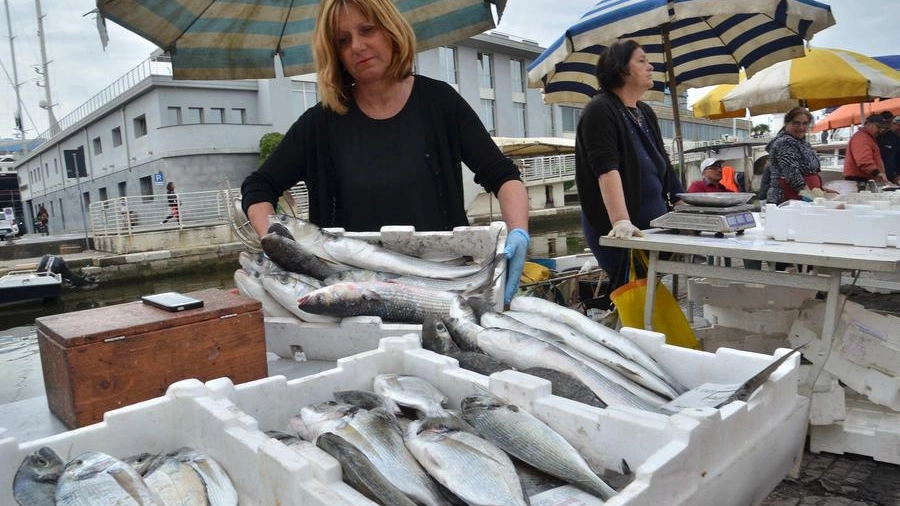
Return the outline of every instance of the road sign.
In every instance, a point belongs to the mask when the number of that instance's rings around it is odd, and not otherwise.
[[[153,175],[155,185],[162,185],[164,182],[164,176],[162,172],[158,172]]]

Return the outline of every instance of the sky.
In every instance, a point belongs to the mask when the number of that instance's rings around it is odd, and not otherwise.
[[[108,21],[109,43],[104,52],[96,26],[94,14],[87,14],[95,8],[94,0],[4,0],[9,11],[9,24],[4,10],[0,10],[3,22],[0,26],[0,78],[3,82],[0,104],[0,138],[11,138],[14,132],[15,94],[9,27],[11,26],[26,137],[33,137],[46,130],[49,126],[47,112],[38,106],[46,97],[45,89],[39,85],[44,79],[33,69],[40,66],[41,58],[35,2],[40,1],[42,12],[51,96],[55,118],[62,118],[149,57],[155,45]],[[815,35],[811,43],[813,47],[835,47],[873,56],[900,53],[900,33],[895,22],[900,18],[900,0],[825,0],[830,5],[837,24]],[[595,4],[597,0],[564,0],[557,2],[542,0],[507,0],[507,8],[496,29],[513,36],[535,40],[544,48],[555,40],[589,8]],[[702,95],[705,90],[689,90],[689,103]],[[547,5],[566,6],[564,10],[560,8],[549,9]]]

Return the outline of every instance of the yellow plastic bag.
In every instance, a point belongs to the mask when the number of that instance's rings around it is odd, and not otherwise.
[[[700,345],[686,317],[674,296],[661,281],[657,281],[654,304],[652,314],[652,330],[666,335],[666,343],[693,349],[700,349]],[[636,262],[641,262],[646,268],[648,261],[645,251],[631,249],[629,267],[629,282],[616,289],[609,295],[617,310],[622,326],[644,329],[644,311],[647,289],[647,279],[637,279]]]

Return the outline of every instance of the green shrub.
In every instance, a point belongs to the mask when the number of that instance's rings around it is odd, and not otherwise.
[[[285,135],[277,132],[270,132],[262,136],[259,142],[259,165],[262,165],[266,158],[271,154],[281,141]]]

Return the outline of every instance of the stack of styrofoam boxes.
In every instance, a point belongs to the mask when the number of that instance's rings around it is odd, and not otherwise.
[[[879,461],[900,464],[900,318],[876,314],[855,303],[842,300],[843,310],[829,351],[820,339],[824,317],[824,302],[810,301],[802,309],[789,334],[789,340],[792,346],[806,345],[802,353],[816,367],[822,370],[813,390],[810,423],[810,450],[814,452],[851,453],[869,456]]]
[[[690,278],[688,282],[688,299],[695,304],[702,304],[704,319],[712,326],[694,329],[704,351],[714,351],[721,346],[755,352],[769,354],[779,347],[787,347],[787,333],[797,316],[800,307],[804,301],[814,298],[816,291],[806,289],[769,286],[759,284],[734,282],[703,278]]]
[[[846,244],[873,247],[900,246],[900,206],[891,206],[889,201],[871,201],[869,205],[855,204],[845,204],[841,202],[818,199],[816,204],[809,204],[798,201],[794,204],[781,207],[767,203],[765,210],[765,231],[766,237],[781,241],[791,240],[796,242]],[[839,204],[843,205],[843,209],[836,208]]]

